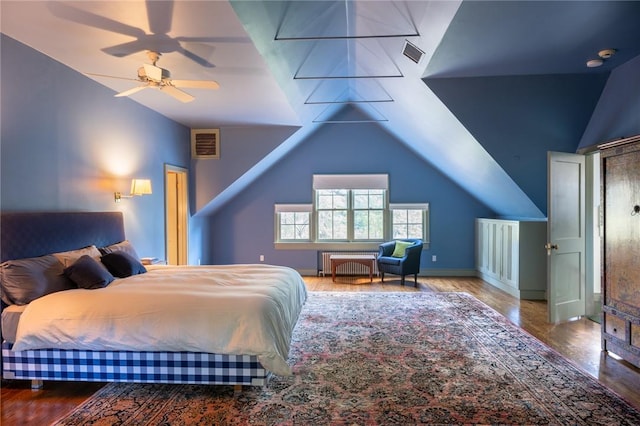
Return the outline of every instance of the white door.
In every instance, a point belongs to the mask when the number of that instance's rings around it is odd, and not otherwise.
[[[585,160],[583,155],[554,152],[548,152],[548,205],[547,250],[548,256],[547,269],[547,291],[549,318],[550,323],[556,323],[586,314],[585,283]]]

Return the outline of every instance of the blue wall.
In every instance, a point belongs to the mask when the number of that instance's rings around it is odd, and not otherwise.
[[[126,98],[113,98],[114,92],[56,61],[2,34],[1,67],[1,185],[0,208],[4,211],[109,211],[120,210],[124,212],[126,233],[141,256],[165,257],[164,206],[164,163],[189,167],[189,129],[170,120]],[[130,179],[134,177],[151,178],[153,187],[153,195],[123,200],[119,205],[113,202],[113,191],[129,194]]]
[[[634,136],[640,134],[640,55],[632,60],[612,71],[602,94],[580,143],[580,149],[593,145],[620,138]]]
[[[547,214],[547,151],[575,152],[610,73],[602,72],[589,74],[528,75],[466,78],[429,78],[424,81],[440,98],[477,140],[530,198],[543,213]]]
[[[423,254],[422,267],[436,269],[474,269],[474,218],[479,217],[491,217],[493,213],[424,161],[418,158],[402,144],[376,124],[324,124],[305,141],[242,193],[210,217],[211,255],[206,261],[214,264],[237,263],[258,263],[260,253],[264,255],[267,263],[290,266],[300,270],[315,270],[317,266],[317,254],[315,250],[275,250],[274,245],[274,203],[312,203],[312,174],[383,173],[389,174],[390,192],[390,203],[429,202],[431,210],[431,248]],[[431,262],[431,254],[437,254],[437,263]]]

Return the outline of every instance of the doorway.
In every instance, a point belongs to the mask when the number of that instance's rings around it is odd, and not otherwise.
[[[595,321],[599,321],[602,303],[601,292],[601,246],[602,224],[601,216],[600,163],[600,152],[597,151],[586,154],[586,222],[586,255],[588,267],[586,271],[586,315],[591,319]]]
[[[584,316],[599,322],[601,309],[601,231],[602,225],[600,199],[600,154],[598,150],[584,154],[549,153],[548,202],[548,268],[547,297],[550,322],[560,322]]]
[[[164,168],[165,180],[165,208],[166,240],[165,244],[166,250],[166,260],[168,265],[186,265],[188,262],[188,192],[187,169],[181,167],[165,164]]]

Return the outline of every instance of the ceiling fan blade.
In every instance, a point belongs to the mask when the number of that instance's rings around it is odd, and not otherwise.
[[[146,40],[138,39],[133,41],[112,46],[100,49],[104,52],[110,55],[117,57],[123,57],[142,51],[146,50],[148,43]]]
[[[126,80],[130,81],[134,81],[138,82],[141,80],[131,78],[114,76],[101,74],[93,73],[84,73],[85,75],[90,76],[107,78],[116,79]]]
[[[119,93],[114,96],[116,97],[122,97],[129,96],[150,86],[146,85],[142,85],[144,86],[138,86],[133,88]]]
[[[173,86],[170,85],[160,86],[160,90],[161,90],[179,100],[185,103],[193,101],[195,98],[189,94],[180,90]]]
[[[196,80],[175,80],[170,80],[170,84],[175,87],[186,88],[211,89],[219,89],[219,85],[216,81]]]

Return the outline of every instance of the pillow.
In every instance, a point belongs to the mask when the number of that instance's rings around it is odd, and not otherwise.
[[[102,255],[105,255],[114,252],[124,252],[128,254],[136,259],[140,259],[136,251],[133,246],[128,240],[124,240],[124,241],[104,247],[101,247],[99,250]]]
[[[75,250],[56,253],[52,253],[62,264],[65,269],[75,263],[81,256],[88,255],[98,261],[100,257],[100,252],[95,245]]]
[[[395,247],[393,252],[391,256],[394,257],[398,257],[400,258],[405,256],[405,252],[407,248],[413,245],[414,244],[413,242],[397,241],[399,240],[395,241]]]
[[[101,261],[107,268],[112,275],[119,278],[123,278],[147,272],[146,268],[142,265],[140,261],[127,253],[123,251],[118,251],[109,253],[101,257]]]
[[[0,280],[2,293],[1,297],[3,302],[7,304],[25,305],[38,298],[50,293],[71,289],[76,287],[63,273],[63,266],[53,254],[39,257],[6,261],[0,265]]]
[[[74,263],[70,266],[64,269],[64,274],[72,280],[79,288],[90,289],[96,289],[105,287],[114,280],[114,278],[109,271],[91,256],[87,255],[83,255]]]

